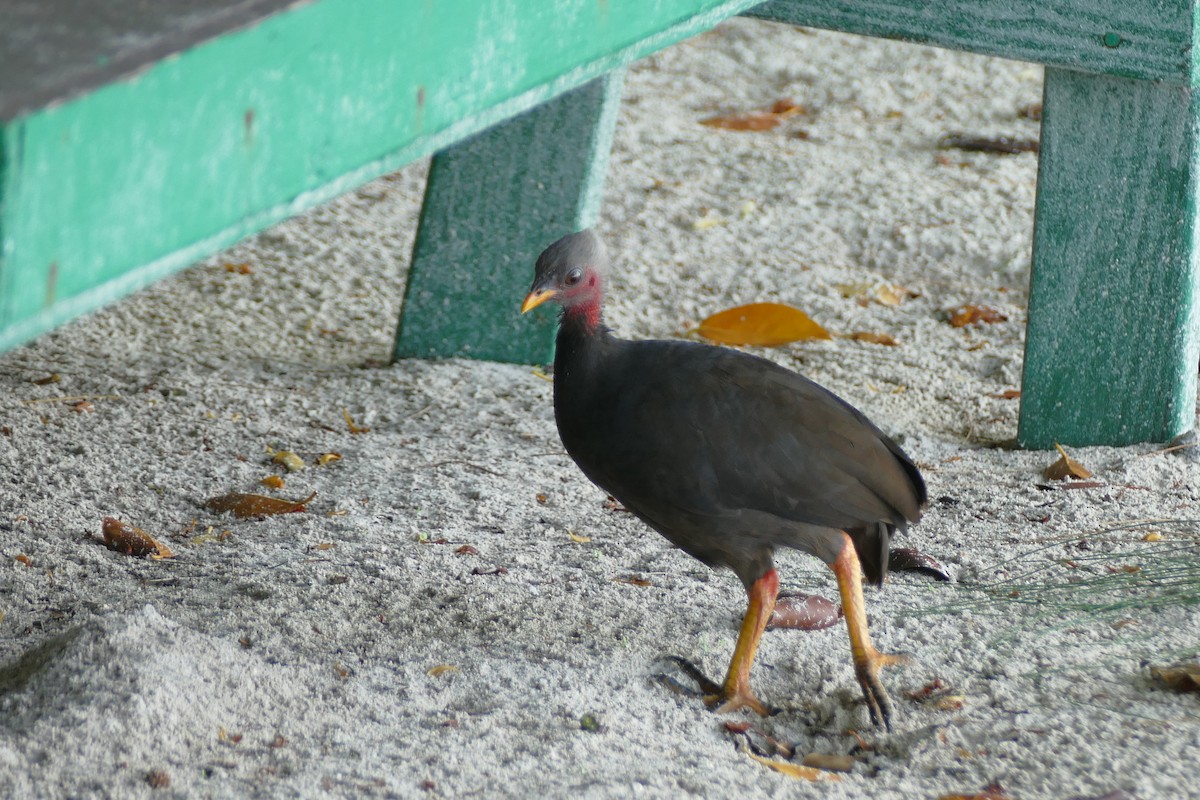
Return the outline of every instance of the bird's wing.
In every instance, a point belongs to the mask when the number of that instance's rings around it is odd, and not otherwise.
[[[899,525],[918,518],[925,491],[915,468],[903,453],[859,412],[817,384],[765,360],[731,350],[684,343],[626,342],[606,363],[607,379],[593,386],[589,436],[584,455],[572,452],[589,477],[643,514],[654,517],[652,505],[670,504],[675,510],[704,515],[750,509],[809,524],[841,528],[857,527],[878,522]]]

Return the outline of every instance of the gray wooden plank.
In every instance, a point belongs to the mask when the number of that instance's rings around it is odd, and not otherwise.
[[[296,0],[108,0],[86,4],[73,0],[1,0],[0,15],[0,121],[6,121],[54,102],[62,102],[220,34],[250,25],[282,9],[302,4]]]

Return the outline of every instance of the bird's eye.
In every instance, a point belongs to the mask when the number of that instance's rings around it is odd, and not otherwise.
[[[582,278],[582,271],[576,267],[570,271],[566,276],[564,282],[568,286],[575,286]]]

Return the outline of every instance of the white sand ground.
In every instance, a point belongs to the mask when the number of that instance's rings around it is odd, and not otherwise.
[[[0,357],[0,795],[7,797],[734,797],[912,798],[976,792],[996,780],[1014,797],[1197,797],[1198,699],[1156,687],[1146,666],[1197,657],[1198,461],[1151,446],[1076,451],[1101,487],[1049,492],[1035,487],[1051,455],[1002,448],[1016,433],[1018,401],[999,397],[1019,384],[1037,158],[939,151],[944,133],[1036,136],[1017,109],[1040,100],[1041,70],[1028,65],[740,20],[640,63],[630,71],[600,225],[617,262],[607,320],[626,337],[671,337],[709,313],[740,302],[776,299],[802,307],[833,332],[890,332],[898,348],[840,339],[766,351],[847,397],[898,438],[924,469],[932,500],[925,519],[897,542],[938,557],[955,582],[901,573],[867,597],[877,643],[915,658],[884,676],[897,706],[895,733],[874,732],[858,699],[844,629],[768,632],[754,674],[759,695],[784,711],[755,726],[805,753],[856,753],[855,728],[870,748],[841,783],[807,784],[755,764],[708,710],[654,682],[665,655],[687,655],[719,675],[731,651],[745,597],[732,575],[710,571],[605,502],[562,452],[553,423],[549,385],[527,367],[462,361],[386,363],[416,223],[425,165],[419,163],[272,230],[144,293]],[[344,458],[288,475],[283,497],[319,492],[310,513],[244,522],[205,511],[203,501],[274,474],[269,448]],[[157,534],[179,554],[173,561],[137,560],[95,542],[108,514]],[[759,110],[786,96],[807,109],[771,133],[724,133],[696,124],[714,113]],[[830,573],[814,558],[781,556],[784,588],[836,596]],[[920,293],[895,308],[844,297],[837,285],[888,281]],[[967,302],[1005,312],[1008,322],[968,330],[949,327],[945,311]],[[936,678],[963,702],[946,711],[905,698]],[[726,222],[697,231],[693,223],[706,214]],[[90,413],[59,397],[90,396]],[[151,770],[169,777],[169,787],[150,788]],[[341,410],[370,432],[349,434]],[[225,263],[249,263],[251,275],[227,271]]]

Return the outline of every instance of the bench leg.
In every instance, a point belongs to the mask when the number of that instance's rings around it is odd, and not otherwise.
[[[1197,339],[1197,102],[1188,88],[1047,68],[1019,440],[1024,448],[1049,448],[1053,443],[1118,445],[1166,440],[1192,426],[1196,409]]]
[[[519,363],[545,363],[552,360],[555,323],[552,313],[540,312],[522,318],[518,307],[532,280],[534,260],[543,248],[561,236],[595,223],[620,99],[622,72],[613,72],[558,97],[435,155],[431,167],[395,347],[394,357],[467,357]]]

